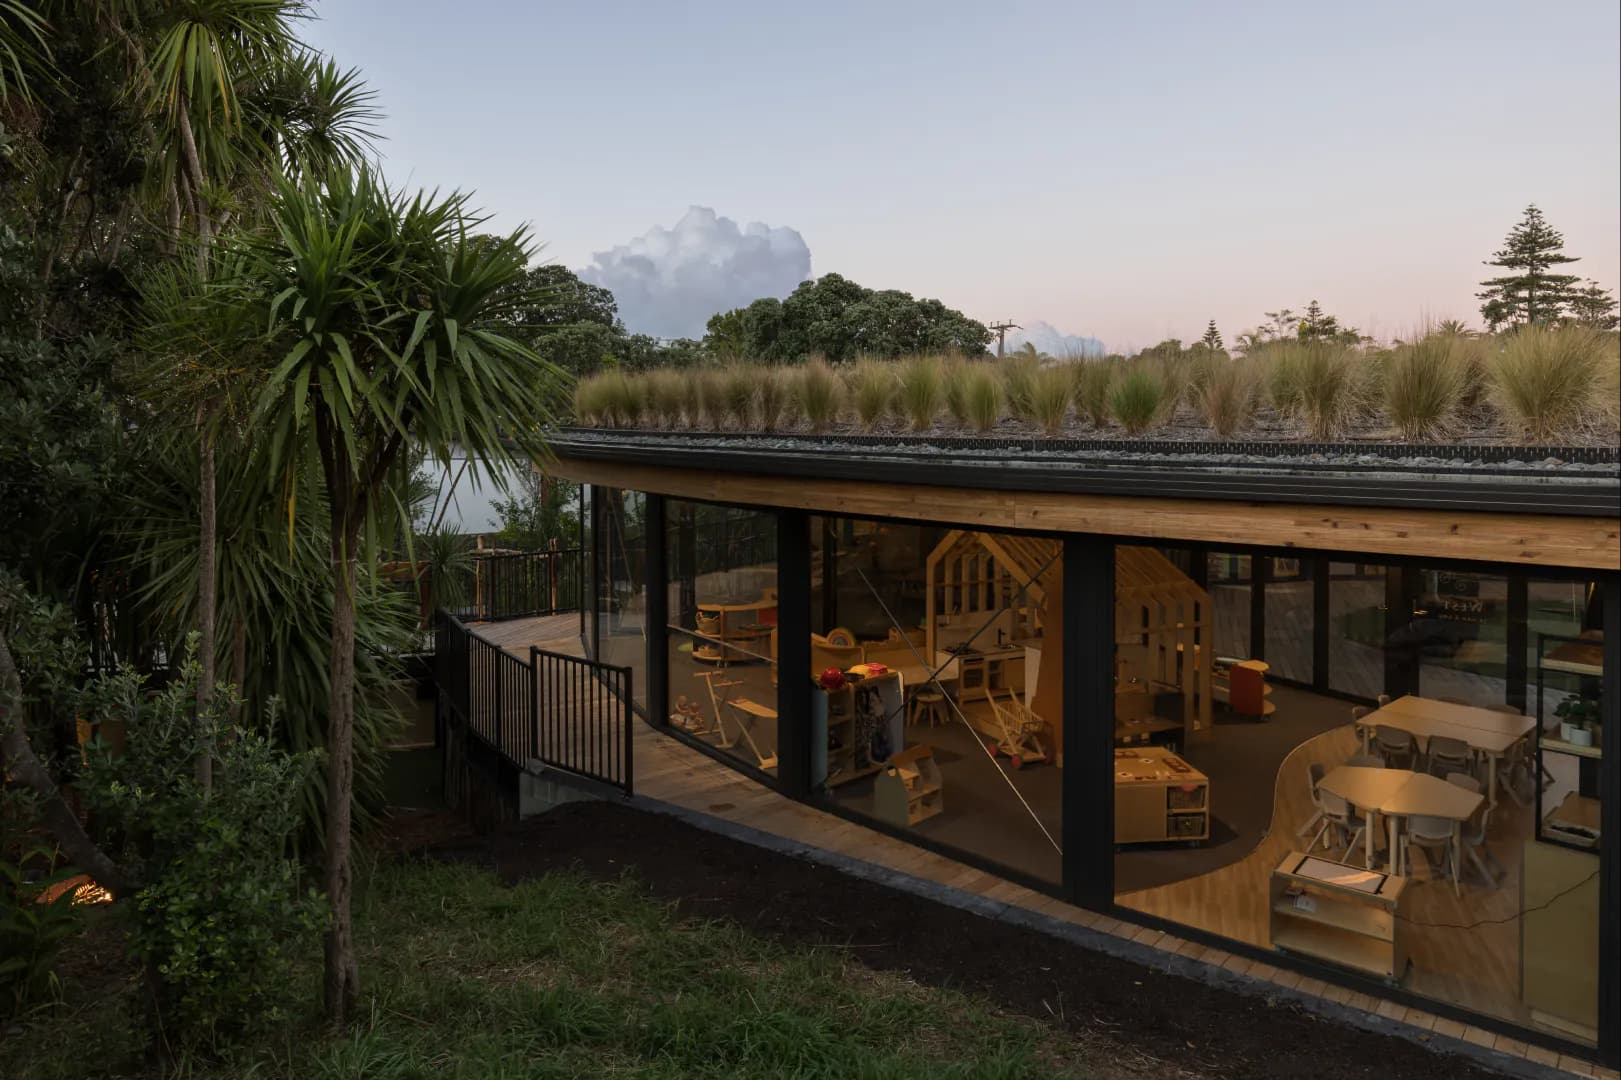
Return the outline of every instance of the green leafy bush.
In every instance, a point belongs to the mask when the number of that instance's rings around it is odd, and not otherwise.
[[[68,884],[78,871],[61,864],[55,847],[40,840],[31,827],[36,820],[29,792],[0,789],[0,1019],[17,1015],[35,1003],[54,996],[57,986],[55,963],[62,948],[79,932],[83,924],[80,910],[74,903],[75,889]]]
[[[1143,364],[1135,363],[1126,367],[1119,377],[1112,382],[1109,389],[1109,404],[1111,412],[1130,435],[1140,434],[1154,424],[1162,414],[1166,398],[1166,389],[1158,372]]]
[[[316,763],[315,754],[289,755],[275,746],[266,732],[221,723],[231,701],[224,691],[199,714],[195,699],[198,668],[189,655],[176,680],[154,694],[128,670],[97,681],[84,693],[86,714],[102,721],[122,720],[127,734],[124,752],[116,757],[92,747],[80,787],[107,836],[120,838],[114,856],[144,884],[133,896],[131,950],[153,978],[157,1011],[167,1041],[184,1046],[204,1045],[285,1016],[289,961],[313,941],[323,922],[323,903],[315,893],[302,891],[290,847],[301,818],[291,798]],[[212,789],[205,792],[195,778],[194,761],[211,747],[214,758]]]

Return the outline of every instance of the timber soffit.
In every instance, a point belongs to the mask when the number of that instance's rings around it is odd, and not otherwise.
[[[1160,449],[1134,454],[1117,450],[1036,450],[1028,440],[1010,440],[1005,447],[963,448],[932,441],[816,439],[774,437],[724,438],[573,429],[560,432],[551,445],[560,457],[594,462],[682,468],[709,472],[993,490],[1339,506],[1357,506],[1617,518],[1621,513],[1621,488],[1612,451],[1590,462],[1584,471],[1512,467],[1460,452],[1455,460],[1415,465],[1381,454],[1367,454],[1352,463],[1317,453],[1322,460],[1310,460],[1311,449],[1278,443],[1271,456],[1217,452],[1193,444],[1172,454]]]

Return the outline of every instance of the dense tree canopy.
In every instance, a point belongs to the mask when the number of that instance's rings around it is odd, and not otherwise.
[[[933,299],[917,299],[901,290],[871,290],[832,272],[802,284],[784,300],[768,298],[710,318],[705,343],[713,352],[743,354],[763,360],[795,360],[817,353],[836,363],[864,354],[894,356],[910,353],[956,351],[975,356],[987,350],[992,334],[984,325]]]

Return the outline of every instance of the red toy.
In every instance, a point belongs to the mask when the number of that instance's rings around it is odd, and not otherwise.
[[[836,667],[830,667],[821,674],[818,681],[822,688],[829,691],[841,689],[846,683],[844,672]]]

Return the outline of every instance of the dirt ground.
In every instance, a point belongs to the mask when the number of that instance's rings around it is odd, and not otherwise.
[[[692,918],[728,918],[758,934],[801,946],[842,947],[867,968],[904,972],[916,981],[981,995],[1003,1006],[1091,1038],[1103,1036],[1175,1067],[1218,1077],[1414,1080],[1497,1076],[1462,1058],[1438,1055],[1414,1043],[1337,1023],[1281,1001],[1240,994],[1087,950],[1052,937],[899,892],[798,858],[771,852],[695,828],[674,818],[608,802],[571,803],[488,836],[474,836],[441,817],[431,823],[394,822],[406,831],[391,848],[488,866],[510,883],[565,867],[606,879],[634,873],[657,896]]]

